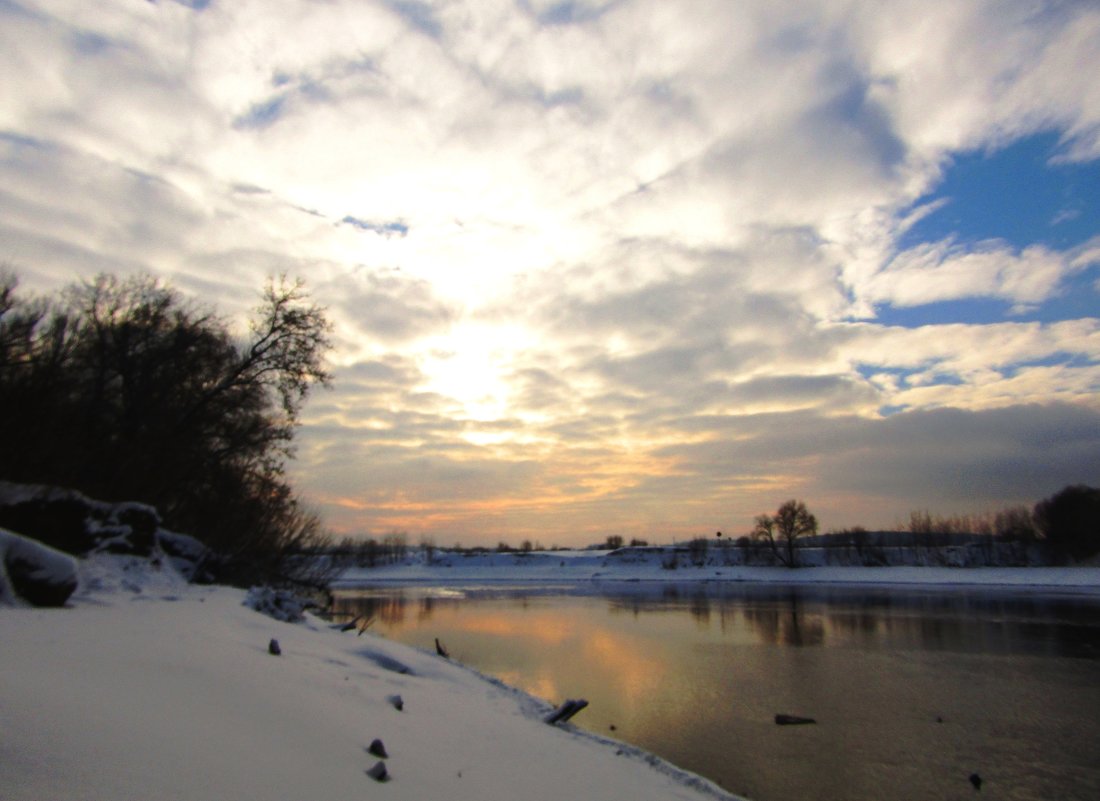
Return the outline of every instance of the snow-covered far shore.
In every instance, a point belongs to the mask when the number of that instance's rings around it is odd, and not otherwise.
[[[342,571],[332,585],[337,590],[366,585],[390,585],[411,584],[443,586],[510,583],[567,585],[574,591],[593,590],[613,582],[710,583],[762,583],[788,585],[857,585],[872,586],[1013,588],[1022,591],[1067,592],[1100,595],[1100,567],[887,567],[810,566],[797,568],[725,565],[717,558],[697,565],[687,556],[673,563],[667,550],[654,548],[613,551],[489,552],[454,553],[413,551],[397,562],[373,567],[351,567]]]
[[[439,657],[366,634],[341,632],[309,614],[302,623],[282,623],[243,605],[244,591],[189,585],[167,565],[155,570],[147,559],[101,555],[80,563],[81,586],[64,609],[0,608],[0,786],[5,801],[58,798],[117,799],[307,798],[448,799],[454,801],[597,799],[734,799],[711,783],[627,745],[542,721],[550,705]],[[390,779],[381,785],[367,773],[383,761]],[[384,760],[367,752],[380,739],[388,755]],[[278,641],[280,655],[269,653],[270,641]]]

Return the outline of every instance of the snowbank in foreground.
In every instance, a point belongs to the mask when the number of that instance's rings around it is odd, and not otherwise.
[[[553,583],[594,586],[607,582],[748,582],[785,584],[813,584],[1006,587],[1100,594],[1100,567],[973,568],[937,567],[806,567],[793,570],[783,567],[729,566],[714,562],[697,566],[684,559],[672,570],[667,554],[658,549],[629,549],[614,552],[583,551],[512,553],[435,554],[430,562],[418,551],[399,563],[379,567],[347,569],[334,584],[336,588],[370,584],[401,583],[425,583],[443,586],[476,583]]]
[[[387,640],[336,631],[312,616],[300,624],[280,623],[241,605],[245,593],[227,588],[190,586],[168,569],[152,570],[148,562],[130,557],[97,557],[81,565],[85,584],[65,609],[0,608],[0,784],[5,801],[57,798],[260,799],[344,798],[559,801],[564,798],[621,800],[731,798],[712,784],[623,745],[541,722],[547,705],[432,655]],[[379,760],[366,751],[376,737],[384,742],[391,781],[379,785],[366,774]],[[267,652],[271,639],[279,640],[281,656]]]

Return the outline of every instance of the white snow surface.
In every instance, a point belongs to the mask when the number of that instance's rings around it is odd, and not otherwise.
[[[549,705],[439,657],[369,635],[339,632],[311,614],[298,624],[279,622],[243,605],[243,590],[189,585],[167,565],[155,570],[146,559],[100,555],[81,562],[82,585],[65,609],[0,608],[0,796],[6,801],[54,799],[333,799],[356,798],[465,801],[590,799],[597,801],[733,798],[712,784],[622,743],[541,722]],[[379,760],[366,752],[375,737],[384,741],[391,780],[381,785],[366,774]],[[271,639],[279,640],[281,656],[267,653]],[[403,711],[394,708],[393,696],[403,698]]]
[[[348,568],[333,583],[334,588],[371,584],[415,584],[435,586],[561,583],[574,591],[597,590],[603,585],[615,582],[660,582],[664,583],[737,582],[785,584],[950,587],[1005,587],[1025,591],[1100,594],[1100,568],[1094,565],[1069,567],[925,567],[921,566],[869,567],[815,566],[797,568],[732,565],[723,564],[721,552],[709,554],[706,564],[695,565],[688,554],[680,552],[675,570],[668,567],[673,562],[671,548],[652,547],[617,551],[572,551],[517,553],[462,553],[436,552],[429,561],[423,552],[415,551],[399,562],[372,568]]]

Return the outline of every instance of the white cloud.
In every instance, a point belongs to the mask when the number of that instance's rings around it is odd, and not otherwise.
[[[473,527],[479,510],[502,526],[547,515],[583,531],[585,514],[628,526],[632,509],[688,527],[716,510],[723,492],[751,510],[750,491],[796,480],[810,487],[828,452],[772,469],[747,451],[742,428],[781,419],[767,446],[782,451],[845,415],[873,430],[879,407],[904,406],[918,428],[922,409],[949,407],[975,414],[1032,402],[1096,405],[1097,319],[901,328],[845,320],[874,318],[875,305],[904,307],[971,298],[999,298],[1020,313],[1049,302],[1097,263],[1097,239],[1073,250],[943,241],[897,252],[899,237],[929,206],[912,207],[940,178],[952,150],[998,146],[1032,131],[1058,129],[1068,161],[1100,156],[1100,86],[1087,66],[1100,63],[1100,11],[1091,3],[976,0],[687,2],[393,2],[262,0],[208,4],[28,1],[0,5],[0,71],[19,88],[0,95],[0,252],[40,290],[101,269],[148,269],[240,317],[272,271],[303,275],[337,323],[337,393],[317,396],[301,450],[309,492],[336,505],[343,527],[407,524],[415,515]],[[744,472],[675,473],[671,452],[684,443],[746,459]],[[432,518],[431,495],[478,501]],[[376,519],[355,505],[369,496],[391,511]],[[867,437],[872,464],[890,438]]]
[[[1071,272],[1072,265],[1065,256],[1040,245],[1031,246],[1017,252],[1002,242],[987,242],[973,249],[963,249],[948,240],[915,246],[898,254],[872,278],[856,290],[862,300],[902,307],[967,298],[988,297],[1006,300],[1019,309],[1045,301],[1056,292],[1062,279]]]

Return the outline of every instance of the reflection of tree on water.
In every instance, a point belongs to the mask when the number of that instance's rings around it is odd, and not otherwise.
[[[659,599],[642,592],[632,592],[615,595],[608,595],[609,611],[613,614],[629,610],[636,619],[643,612],[666,611],[670,609],[683,609],[686,602],[687,611],[701,627],[708,627],[714,600],[705,585],[692,585],[689,592],[674,584],[668,584],[660,588]]]
[[[855,608],[849,611],[842,611],[827,616],[830,629],[844,636],[848,639],[856,639],[873,638],[878,634],[882,620],[882,612],[871,608]]]
[[[800,647],[822,645],[825,640],[825,628],[821,613],[807,613],[801,593],[791,590],[783,598],[765,599],[746,598],[742,614],[745,621],[762,640],[771,643]]]
[[[620,596],[608,596],[608,610],[612,615],[624,612],[630,612],[634,618],[638,618],[641,613],[654,611],[655,605],[652,600],[640,593],[633,593]]]
[[[711,603],[709,597],[704,589],[700,589],[691,597],[689,610],[691,615],[699,626],[705,627],[709,624],[711,608]]]
[[[771,644],[797,646],[865,646],[957,652],[1045,654],[1094,659],[1100,658],[1100,626],[1096,626],[1096,603],[1092,598],[1023,596],[982,591],[962,592],[830,587],[770,587],[685,583],[617,589],[605,596],[611,613],[629,613],[636,619],[647,613],[688,613],[698,627],[708,630],[715,614],[719,615],[719,631],[726,637],[740,630]],[[382,628],[394,629],[412,625],[422,627],[446,610],[477,603],[471,597],[453,598],[400,591],[366,595],[336,593],[332,607],[334,621],[345,622],[361,616]],[[504,593],[519,610],[536,607],[528,593]]]
[[[374,596],[338,596],[334,598],[332,609],[333,618],[339,622],[348,621],[360,616],[367,620],[373,619],[389,626],[401,625],[405,619],[405,599],[399,595],[382,597]]]

